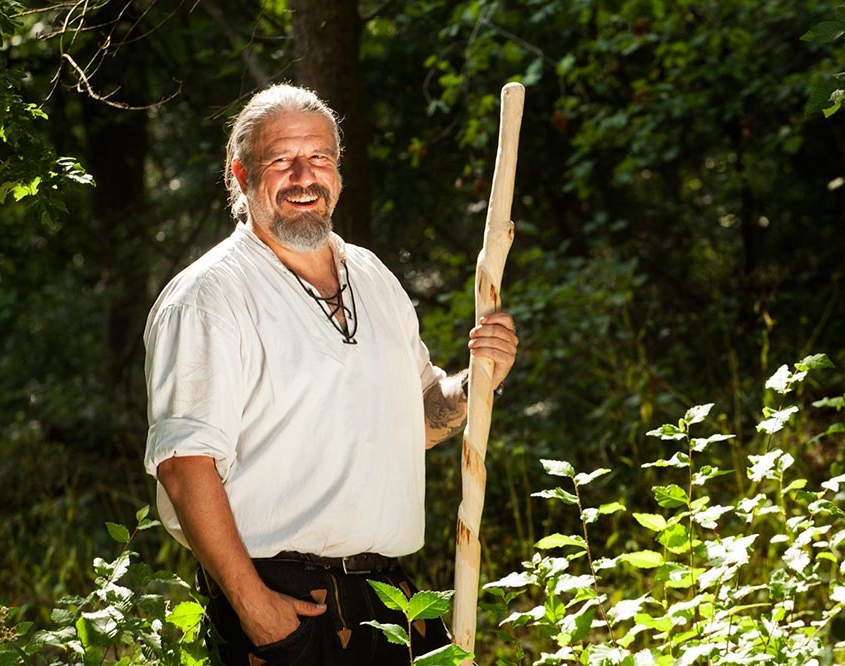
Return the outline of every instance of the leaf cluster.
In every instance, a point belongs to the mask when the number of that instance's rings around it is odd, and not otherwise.
[[[692,433],[709,419],[713,403],[690,408],[681,419],[648,432],[674,450],[673,454],[642,465],[661,470],[661,482],[651,487],[656,512],[633,512],[632,544],[652,541],[652,546],[601,557],[591,539],[591,526],[603,517],[628,510],[616,500],[592,508],[584,503],[584,487],[612,470],[601,468],[589,473],[578,473],[570,463],[560,460],[543,460],[547,474],[568,479],[572,491],[559,487],[539,492],[536,496],[576,508],[581,524],[581,534],[554,533],[536,542],[537,551],[523,569],[485,587],[511,605],[530,589],[539,590],[544,601],[532,608],[515,610],[502,622],[515,630],[530,628],[556,647],[539,655],[534,664],[578,663],[599,666],[633,666],[641,664],[836,664],[845,657],[845,637],[839,628],[845,607],[845,515],[841,507],[845,475],[833,476],[813,490],[807,478],[789,478],[795,455],[775,445],[779,436],[802,408],[796,404],[765,407],[759,425],[758,453],[748,453],[745,472],[750,484],[746,494],[717,505],[706,491],[711,480],[726,472],[708,461],[710,449],[731,441],[732,435],[720,432],[702,438]],[[783,365],[766,384],[781,401],[812,373],[832,365],[826,355],[803,358],[792,371]],[[813,407],[829,406],[828,400],[817,400]]]
[[[0,665],[80,663],[89,666],[111,664],[118,666],[140,663],[192,666],[207,663],[208,655],[203,642],[202,621],[204,612],[200,598],[182,601],[172,607],[163,589],[190,590],[190,586],[175,574],[165,570],[154,571],[148,564],[138,560],[138,554],[128,548],[138,532],[159,526],[159,522],[149,518],[149,505],[136,512],[137,523],[132,533],[122,524],[106,522],[107,533],[123,548],[115,559],[94,558],[94,589],[85,596],[67,595],[58,600],[51,617],[53,628],[34,631],[32,621],[15,621],[19,609],[0,607]]]

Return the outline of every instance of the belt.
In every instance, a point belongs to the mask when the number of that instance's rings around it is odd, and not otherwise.
[[[268,559],[280,561],[292,561],[304,563],[307,568],[323,568],[340,570],[347,574],[367,574],[375,572],[392,571],[399,567],[398,558],[387,557],[376,553],[365,553],[343,557],[325,557],[309,554],[283,551]]]

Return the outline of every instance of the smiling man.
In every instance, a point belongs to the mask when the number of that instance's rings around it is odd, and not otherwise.
[[[145,331],[149,429],[145,466],[158,480],[158,509],[163,522],[175,539],[192,550],[198,562],[198,587],[209,598],[210,644],[223,663],[322,666],[409,664],[406,649],[389,643],[364,621],[404,622],[377,600],[366,579],[381,580],[411,593],[414,588],[396,559],[422,547],[424,530],[425,450],[461,430],[466,416],[465,371],[451,376],[432,364],[422,341],[413,305],[395,277],[371,252],[345,242],[332,231],[331,216],[341,192],[339,127],[334,113],[310,91],[283,83],[256,94],[234,121],[227,149],[226,178],[236,228],[230,236],[173,279],[154,303]],[[469,351],[494,360],[494,385],[503,380],[513,365],[518,342],[510,315],[497,312],[469,332]],[[450,642],[441,621],[417,623],[411,637],[415,656]]]

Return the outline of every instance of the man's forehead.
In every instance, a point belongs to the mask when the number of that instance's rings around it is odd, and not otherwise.
[[[313,147],[318,147],[324,150],[337,151],[336,140],[333,126],[330,120],[319,113],[300,112],[290,111],[273,116],[265,120],[258,133],[259,140],[264,148],[286,145],[290,147],[299,143]]]

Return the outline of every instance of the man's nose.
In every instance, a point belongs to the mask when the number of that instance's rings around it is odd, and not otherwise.
[[[315,179],[313,168],[308,159],[303,157],[296,157],[293,161],[291,169],[291,181],[303,186],[307,186],[313,183]]]

